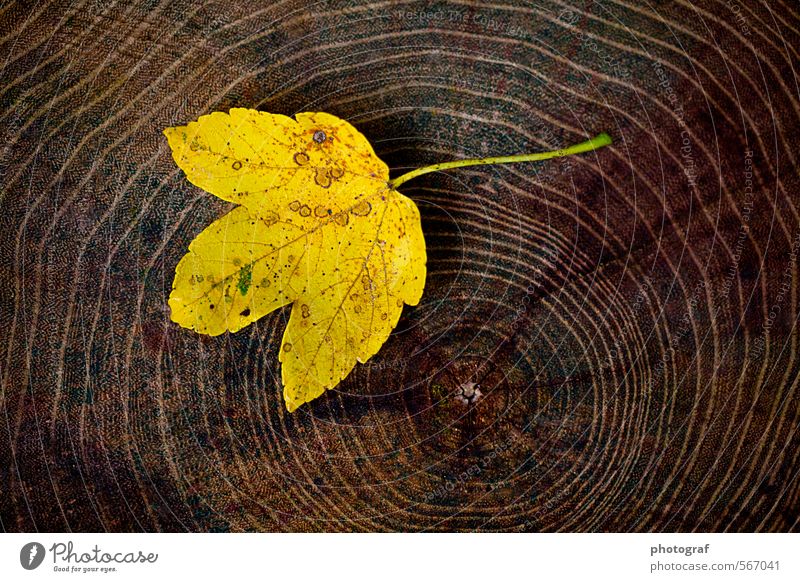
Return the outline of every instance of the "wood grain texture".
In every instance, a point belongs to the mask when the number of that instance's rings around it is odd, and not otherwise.
[[[797,531],[800,512],[800,399],[798,395],[798,253],[800,234],[798,155],[800,11],[791,1],[557,2],[232,2],[55,0],[0,5],[0,350],[0,526],[5,531],[464,531]],[[377,356],[327,395],[289,415],[282,402],[277,349],[289,310],[266,317],[237,334],[206,338],[170,323],[167,300],[175,267],[192,238],[230,206],[188,184],[172,161],[161,129],[238,105],[280,113],[323,110],[355,123],[394,171],[469,156],[510,154],[559,147],[607,130],[616,143],[596,154],[536,165],[469,169],[421,177],[402,188],[420,206],[430,262],[426,292]]]

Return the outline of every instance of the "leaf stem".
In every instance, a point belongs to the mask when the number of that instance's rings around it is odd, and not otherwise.
[[[390,189],[396,189],[405,182],[418,176],[432,172],[477,165],[491,165],[538,161],[593,151],[613,143],[608,133],[602,133],[589,140],[563,149],[528,154],[461,160],[436,164],[416,169],[393,179],[388,182]]]

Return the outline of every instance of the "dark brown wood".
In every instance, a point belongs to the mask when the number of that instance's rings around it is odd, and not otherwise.
[[[347,531],[490,530],[533,531],[797,531],[800,512],[800,400],[798,396],[798,119],[798,7],[790,1],[730,1],[535,3],[189,2],[11,2],[0,6],[0,348],[0,527],[6,531]],[[419,203],[429,252],[429,274],[422,304],[405,310],[398,330],[375,358],[355,371],[337,390],[289,415],[282,402],[277,347],[288,311],[275,314],[234,335],[204,338],[170,323],[167,301],[175,266],[192,238],[229,206],[187,183],[172,161],[161,129],[236,105],[286,114],[319,109],[351,120],[395,171],[460,157],[511,154],[565,146],[605,130],[614,137],[614,147],[580,158],[502,168],[481,167],[424,176],[402,188]]]

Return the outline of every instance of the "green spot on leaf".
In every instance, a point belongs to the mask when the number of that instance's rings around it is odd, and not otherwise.
[[[252,281],[252,271],[253,265],[249,264],[240,270],[237,286],[242,296],[246,295],[251,285]]]

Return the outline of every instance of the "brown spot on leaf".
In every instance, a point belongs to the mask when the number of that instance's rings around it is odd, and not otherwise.
[[[329,172],[327,168],[318,168],[315,174],[314,180],[316,184],[324,188],[329,188],[331,184],[331,178]]]
[[[371,204],[366,201],[362,201],[352,208],[352,213],[357,216],[367,216],[371,212],[372,208]]]
[[[261,219],[267,226],[271,226],[275,224],[279,221],[279,217],[277,213],[271,211],[267,211],[261,218]]]

